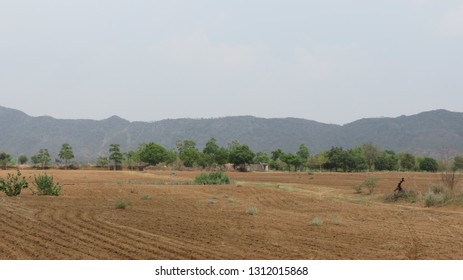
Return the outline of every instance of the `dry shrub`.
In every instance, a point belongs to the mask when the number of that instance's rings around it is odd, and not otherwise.
[[[324,222],[322,221],[324,220],[319,217],[317,217],[313,218],[310,222],[310,225],[315,226],[319,226],[323,225]]]
[[[425,207],[440,206],[442,206],[449,202],[452,198],[452,194],[451,190],[441,185],[435,184],[430,186],[424,197]]]
[[[445,187],[446,186],[450,191],[454,191],[456,186],[458,185],[461,178],[461,174],[454,170],[450,170],[452,171],[445,171],[441,173],[441,181]]]
[[[377,185],[377,183],[379,180],[378,178],[374,177],[368,177],[368,178],[364,180],[361,184],[357,184],[353,186],[353,189],[357,192],[355,193],[360,193],[362,192],[362,188],[365,187],[368,189],[368,194],[372,194]]]
[[[385,202],[391,203],[392,202],[396,202],[400,200],[403,201],[414,203],[418,201],[420,196],[418,192],[417,192],[413,189],[403,189],[403,190],[399,192],[395,192],[392,194],[386,196],[385,198]]]
[[[119,200],[116,200],[115,204],[115,208],[118,209],[125,209],[129,206],[131,205],[131,201],[129,200],[121,199],[117,199]]]
[[[257,208],[256,206],[252,206],[248,208],[246,212],[247,212],[248,215],[257,215]]]

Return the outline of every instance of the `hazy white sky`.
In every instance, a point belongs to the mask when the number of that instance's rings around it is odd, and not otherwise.
[[[343,124],[364,117],[411,115],[423,111],[440,108],[463,112],[463,1],[419,0],[324,0],[287,1],[261,0],[204,1],[92,0],[67,1],[57,0],[0,0],[0,105],[22,110],[31,115],[49,115],[59,118],[103,119],[115,114],[127,119],[147,121],[181,117],[202,118],[238,115],[252,115],[262,117],[297,117],[329,123]]]

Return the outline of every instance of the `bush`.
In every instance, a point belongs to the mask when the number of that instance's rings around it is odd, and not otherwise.
[[[230,180],[228,176],[225,173],[221,172],[215,172],[211,173],[203,173],[199,175],[195,178],[195,183],[201,185],[219,185],[230,184]]]
[[[341,225],[342,223],[342,221],[340,217],[335,217],[333,220],[333,224],[337,225]]]
[[[446,188],[444,186],[436,184],[434,184],[429,187],[428,192],[430,192],[436,194],[443,194],[447,192]]]
[[[362,192],[362,188],[365,187],[367,188],[369,192],[368,194],[372,194],[377,185],[377,183],[379,179],[375,177],[369,177],[363,181],[361,184],[357,184],[353,186],[353,189],[357,192],[355,193],[360,193]]]
[[[131,206],[131,201],[123,199],[118,199],[115,203],[115,208],[118,209],[126,209],[130,204]]]
[[[375,177],[368,177],[363,183],[364,186],[369,190],[369,194],[372,194],[377,185],[377,182],[379,179]]]
[[[425,171],[432,172],[436,172],[438,169],[438,164],[436,160],[435,159],[426,157],[420,162],[419,166],[420,170]]]
[[[141,200],[150,200],[153,198],[149,195],[145,195],[141,197]]]
[[[248,208],[246,212],[247,212],[248,215],[256,215],[258,211],[257,212],[257,208],[256,206],[252,206]]]
[[[60,194],[61,190],[61,185],[58,183],[54,183],[54,181],[53,176],[48,176],[47,174],[43,174],[43,175],[34,176],[34,185],[36,186],[39,195],[44,195],[57,196]]]
[[[320,226],[324,224],[322,223],[324,223],[322,219],[318,217],[315,217],[315,218],[311,220],[310,225],[315,226]]]
[[[29,185],[24,176],[21,179],[21,173],[18,168],[16,175],[8,173],[6,180],[2,178],[0,178],[0,191],[4,191],[7,196],[16,196],[20,194],[22,189],[27,188],[28,188]]]
[[[361,193],[362,191],[362,184],[355,184],[353,187],[353,188],[356,192],[357,193]]]
[[[456,172],[457,171],[453,170],[451,171],[445,171],[441,173],[441,182],[448,188],[452,191],[454,191],[455,187],[459,184],[461,178],[461,174]]]
[[[400,200],[404,200],[413,203],[417,202],[419,199],[419,195],[415,190],[411,189],[403,189],[403,190],[399,192],[395,192],[385,197],[385,202],[395,202]]]
[[[438,206],[442,206],[444,205],[452,199],[452,195],[450,191],[444,187],[443,187],[439,185],[434,185],[429,188],[430,189],[426,192],[424,200],[426,208],[427,207]]]

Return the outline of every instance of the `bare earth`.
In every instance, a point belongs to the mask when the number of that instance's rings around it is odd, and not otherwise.
[[[303,173],[228,173],[234,183],[226,186],[169,185],[162,183],[191,181],[199,172],[176,171],[176,176],[171,175],[171,171],[77,171],[49,170],[46,174],[53,175],[63,186],[62,196],[56,197],[36,196],[26,189],[19,197],[10,197],[0,194],[0,259],[304,259],[463,259],[463,206],[425,208],[422,203],[383,203],[384,196],[394,190],[401,178],[405,176],[404,188],[414,188],[423,194],[431,182],[439,180],[439,174],[405,173],[346,174],[328,173],[310,175]],[[369,176],[380,177],[379,185],[372,195],[354,193],[353,186]],[[116,209],[115,204],[119,198],[132,202],[126,209]],[[23,175],[30,176],[44,172],[23,170]],[[310,224],[315,217],[324,222],[319,226]],[[258,210],[255,215],[248,214],[252,207]],[[0,176],[5,177],[12,170],[0,172]]]

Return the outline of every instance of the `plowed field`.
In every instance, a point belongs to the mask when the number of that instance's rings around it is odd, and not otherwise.
[[[228,173],[234,182],[226,186],[201,186],[185,184],[196,176],[197,172],[150,171],[146,172],[124,171],[78,171],[48,170],[48,174],[63,185],[62,195],[56,197],[38,196],[25,189],[19,197],[10,197],[0,194],[0,259],[463,259],[463,206],[452,206],[425,208],[422,202],[384,203],[384,197],[392,192],[401,178],[405,177],[404,187],[412,188],[424,194],[430,183],[439,180],[439,174],[401,173],[352,174],[327,173],[310,175],[304,173]],[[381,179],[373,194],[356,194],[352,186],[373,175]],[[116,209],[117,200],[131,201],[125,209]],[[44,172],[23,170],[23,175],[31,176]],[[5,177],[10,171],[1,171],[0,176]],[[316,218],[323,223],[317,226],[313,222]]]

